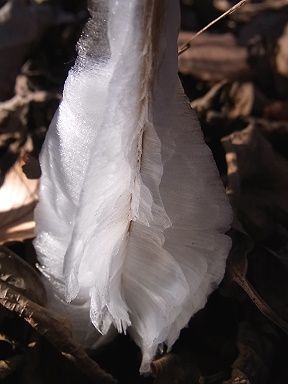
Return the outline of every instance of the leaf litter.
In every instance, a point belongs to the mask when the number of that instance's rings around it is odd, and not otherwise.
[[[0,150],[1,187],[0,195],[0,378],[5,383],[92,382],[114,382],[111,374],[121,383],[172,383],[279,384],[285,382],[287,366],[288,278],[287,162],[288,126],[287,104],[288,86],[287,51],[288,1],[253,1],[193,41],[192,47],[179,57],[179,69],[182,82],[201,121],[206,140],[211,148],[234,210],[235,217],[232,231],[233,247],[227,263],[226,275],[221,286],[209,299],[206,307],[192,319],[171,351],[158,356],[152,364],[153,378],[139,377],[138,370],[140,359],[139,351],[127,337],[118,336],[113,342],[97,351],[84,351],[71,336],[69,323],[45,308],[46,298],[45,289],[36,268],[36,259],[31,240],[34,236],[33,210],[37,201],[37,191],[40,172],[38,157],[49,123],[58,105],[65,78],[76,56],[74,47],[86,18],[85,1],[50,0],[42,1],[8,1],[0,2],[1,57]],[[183,29],[179,37],[179,46],[190,40],[199,29],[233,5],[233,1],[191,0],[182,2]],[[27,34],[22,33],[24,26],[29,28]]]

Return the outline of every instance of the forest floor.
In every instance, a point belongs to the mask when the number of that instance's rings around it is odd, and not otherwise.
[[[0,0],[0,302],[0,382],[13,384],[110,383],[114,381],[104,370],[121,383],[190,384],[284,384],[288,382],[288,118],[288,0],[251,1],[237,12],[219,23],[193,41],[191,48],[179,57],[179,73],[186,93],[199,117],[206,141],[212,151],[233,208],[235,219],[230,233],[234,244],[228,259],[226,275],[219,289],[211,295],[205,308],[193,317],[170,353],[158,357],[152,364],[153,377],[141,377],[138,373],[141,356],[139,350],[128,336],[119,335],[114,341],[97,351],[85,351],[71,338],[68,322],[49,312],[45,307],[46,297],[45,290],[36,268],[37,259],[32,243],[34,235],[33,211],[37,202],[37,191],[40,174],[38,156],[50,122],[60,102],[65,79],[76,58],[75,45],[88,16],[84,0]],[[235,3],[228,0],[185,0],[182,5],[182,29],[179,36],[179,48],[191,39],[195,33]]]

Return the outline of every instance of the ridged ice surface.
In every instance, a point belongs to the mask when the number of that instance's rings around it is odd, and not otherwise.
[[[177,0],[93,0],[91,11],[92,16],[79,43],[79,57],[66,82],[62,102],[50,126],[41,155],[42,173],[39,204],[36,211],[37,235],[35,242],[40,264],[55,304],[58,297],[58,309],[67,313],[83,343],[93,339],[100,333],[105,334],[114,327],[120,332],[128,331],[142,350],[143,358],[141,371],[149,371],[150,363],[160,344],[165,343],[171,347],[192,315],[204,306],[208,296],[217,286],[223,277],[230,241],[226,235],[231,219],[230,209],[210,151],[204,142],[201,130],[184,94],[177,75],[177,54],[176,43],[179,25],[179,6]],[[94,332],[88,325],[92,321]]]

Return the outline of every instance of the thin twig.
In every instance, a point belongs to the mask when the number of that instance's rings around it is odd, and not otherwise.
[[[287,334],[288,334],[288,323],[279,316],[265,301],[258,293],[248,281],[245,277],[244,279],[241,275],[235,275],[233,279],[246,293],[252,301],[257,307],[264,316],[265,316],[281,329]]]
[[[22,295],[13,287],[0,279],[0,309],[3,307],[19,316],[60,351],[62,355],[75,363],[84,374],[94,380],[94,384],[116,384],[116,380],[109,374],[104,371],[95,361],[90,358],[86,352],[78,343],[74,341],[70,333],[70,329],[65,325],[65,321],[45,308],[34,302]]]
[[[227,16],[235,12],[236,11],[246,3],[247,3],[248,0],[242,0],[228,10],[217,18],[215,19],[199,31],[194,35],[192,39],[180,48],[178,52],[178,56],[185,52],[186,51],[191,47],[191,42],[201,34],[207,30],[215,24]]]

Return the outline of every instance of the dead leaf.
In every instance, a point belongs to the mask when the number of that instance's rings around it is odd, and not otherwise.
[[[248,295],[261,312],[285,332],[288,333],[288,317],[286,296],[278,292],[279,300],[276,299],[277,286],[281,286],[281,291],[288,294],[287,273],[288,259],[286,250],[288,249],[288,233],[287,229],[288,207],[287,199],[288,183],[287,171],[288,161],[274,151],[273,147],[258,129],[256,124],[252,124],[241,132],[235,132],[222,140],[227,153],[228,173],[228,191],[236,217],[241,223],[244,229],[257,245],[255,249],[251,250],[243,248],[243,239],[236,239],[236,244],[230,253],[227,266],[227,274],[230,274],[230,279],[236,282]],[[266,285],[268,280],[273,288]],[[269,252],[272,257],[269,262]]]
[[[9,337],[5,335],[0,335],[0,379],[4,379],[20,368],[21,368],[21,377],[25,383],[25,377],[28,382],[38,376],[34,371],[38,369],[42,363],[40,356],[39,344],[43,346],[43,339],[38,338],[35,331],[46,338],[67,359],[81,368],[85,375],[89,376],[94,379],[98,379],[100,383],[109,382],[109,377],[105,375],[80,347],[73,343],[70,327],[67,321],[54,315],[44,308],[46,301],[46,293],[41,278],[32,267],[10,250],[4,247],[0,247],[0,306],[1,304],[0,313],[4,315],[1,318],[1,328],[5,329]],[[7,324],[12,324],[9,331]],[[11,318],[7,315],[6,310],[8,310]],[[17,336],[20,332],[21,338]],[[26,332],[28,334],[23,339]],[[26,322],[22,321],[23,317]],[[25,367],[22,366],[26,362]]]
[[[68,328],[65,320],[49,311],[47,309],[32,301],[23,295],[17,290],[0,279],[0,305],[18,316],[24,320],[41,335],[43,336],[63,354],[64,354],[74,361],[74,362],[83,372],[87,376],[102,384],[110,384],[115,383],[113,377],[101,369],[96,362],[91,359],[80,345],[76,344],[72,338],[70,328]]]
[[[288,102],[284,101],[274,101],[265,108],[264,113],[264,117],[275,121],[287,121],[288,119]]]
[[[233,286],[231,286],[231,281],[239,285],[252,301],[246,300],[242,297],[241,306],[241,316],[238,325],[238,334],[237,338],[238,356],[235,360],[232,366],[231,378],[222,384],[263,384],[267,382],[269,378],[273,360],[280,343],[282,335],[281,330],[288,331],[287,314],[282,309],[285,302],[279,293],[283,287],[280,281],[283,280],[272,265],[267,263],[264,250],[253,245],[253,241],[243,233],[234,231],[231,233],[233,240],[233,247],[228,258],[226,273],[224,284],[221,291],[235,297],[235,286],[233,296]],[[263,276],[263,268],[271,270]],[[276,280],[280,286],[278,290],[275,286]],[[282,292],[287,294],[287,283],[286,288]],[[279,296],[277,301],[274,300],[276,294]]]
[[[262,0],[260,1],[249,1],[240,8],[237,12],[233,13],[230,17],[233,21],[245,23],[251,22],[251,20],[259,15],[266,13],[275,11],[280,10],[288,5],[288,0]],[[235,4],[235,2],[228,0],[213,0],[213,3],[216,9],[222,13],[226,12],[231,6]]]
[[[267,320],[258,313],[252,310],[253,308],[246,307],[244,319],[238,325],[238,333],[237,342],[239,354],[232,366],[231,378],[224,384],[238,384],[242,383],[249,384],[266,384],[270,378],[272,365],[278,348],[281,343],[282,335],[274,328],[272,324],[267,322]]]
[[[288,25],[287,25],[282,36],[281,37],[278,41],[278,47],[275,62],[276,60],[276,66],[279,73],[280,74],[285,77],[288,77],[288,29]]]
[[[30,179],[40,179],[41,175],[41,170],[40,163],[38,159],[28,154],[27,154],[24,159],[24,164],[22,167],[23,172],[29,180]]]
[[[31,5],[27,2],[22,0],[13,1],[9,0],[0,9],[0,64],[1,68],[0,79],[0,100],[4,100],[13,96],[14,92],[14,86],[16,77],[30,48],[30,44],[38,40],[42,33],[53,16],[52,9],[50,8]]]
[[[239,81],[232,82],[224,81],[216,84],[201,98],[194,100],[191,104],[192,108],[196,109],[199,115],[208,122],[212,121],[216,115],[218,119],[220,118],[228,120],[235,120],[239,118],[244,118],[251,115],[255,102],[255,89],[253,83],[249,82],[237,82]]]
[[[151,364],[151,368],[152,372],[155,377],[154,384],[172,384],[176,382],[180,384],[195,384],[199,383],[200,373],[198,367],[193,363],[193,359],[190,353],[182,353],[180,354],[169,353],[164,356],[154,360]]]
[[[0,280],[12,287],[20,293],[40,305],[45,306],[46,302],[46,292],[40,277],[32,267],[8,248],[0,246]]]
[[[272,236],[275,236],[279,228],[283,228],[288,217],[288,202],[287,198],[288,186],[288,161],[276,152],[257,126],[257,121],[250,124],[247,128],[241,131],[236,131],[222,140],[224,146],[226,151],[226,156],[228,167],[228,185],[227,190],[233,204],[235,213],[246,231],[252,238],[263,243]]]
[[[32,152],[37,156],[40,149],[37,136],[40,130],[44,136],[42,131],[46,131],[60,100],[59,94],[55,92],[37,91],[33,92],[29,89],[27,77],[20,75],[17,79],[17,95],[7,101],[0,104],[0,178],[3,178],[19,157]],[[35,129],[31,130],[31,125]]]
[[[205,81],[219,81],[225,79],[233,79],[241,77],[248,77],[250,72],[249,66],[247,63],[248,53],[246,48],[238,46],[233,36],[229,34],[221,35],[203,33],[201,36],[193,41],[192,47],[181,55],[178,60],[179,70],[182,74],[189,74]],[[179,36],[178,45],[180,47],[192,38],[194,34],[186,32],[181,32]]]
[[[286,307],[282,298],[275,303],[275,300],[271,300],[270,289],[262,291],[265,295],[263,298],[248,279],[248,254],[250,262],[253,257],[255,250],[251,250],[252,245],[248,238],[240,233],[234,232],[234,245],[231,250],[227,261],[226,274],[224,281],[228,285],[233,282],[239,285],[248,296],[254,304],[266,318],[268,318],[288,335],[288,321],[285,320],[288,318],[288,313],[285,309]],[[267,282],[263,274],[258,273],[258,281]],[[250,275],[252,275],[253,282],[255,283],[255,273],[253,274],[250,270]],[[258,266],[261,271],[263,266],[259,265],[259,258],[258,261]],[[267,302],[267,298],[271,304],[270,306]],[[275,280],[275,275],[275,268],[273,272]],[[261,284],[257,284],[261,289]],[[276,310],[272,309],[276,305]],[[288,287],[286,283],[286,292]],[[282,309],[283,306],[284,312]]]
[[[28,105],[24,98],[16,97],[0,104],[0,163],[1,177],[3,178],[8,170],[15,163],[21,152],[21,151],[25,144],[27,139],[27,121]]]
[[[238,17],[245,15],[248,15],[253,16],[261,12],[271,9],[279,9],[288,5],[288,1],[286,0],[263,0],[259,3],[249,3],[249,2],[243,6],[237,11]],[[222,12],[226,12],[231,6],[231,1],[227,0],[214,0],[214,5],[218,10]]]
[[[33,214],[35,206],[37,202],[37,196],[39,181],[37,180],[27,179],[22,169],[21,163],[17,162],[10,170],[6,176],[3,184],[0,189],[0,244],[14,240],[21,240],[35,237],[34,230],[35,226]]]
[[[40,2],[21,0],[8,0],[0,9],[0,65],[1,69],[0,76],[0,100],[6,100],[13,96],[14,90],[15,80],[31,48],[32,44],[39,42],[45,31],[52,26],[71,23],[72,25],[76,20],[75,15],[64,11],[59,7],[53,7],[50,1]]]

